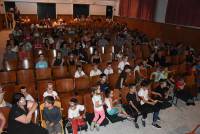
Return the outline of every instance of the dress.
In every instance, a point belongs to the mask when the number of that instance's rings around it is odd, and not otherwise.
[[[25,115],[29,114],[28,113],[28,109],[24,110],[19,107],[15,105],[14,105],[11,110],[9,114],[8,127],[8,134],[48,134],[48,131],[45,129],[37,125],[32,123],[24,124],[15,120],[15,118],[16,118],[24,114]]]

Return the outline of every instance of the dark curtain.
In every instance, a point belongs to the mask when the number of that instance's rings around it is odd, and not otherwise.
[[[180,24],[183,25],[200,26],[200,0],[168,0],[168,5],[166,15],[165,21],[168,23]]]
[[[138,9],[137,18],[145,20],[153,20],[155,12],[156,4],[157,0],[140,0],[139,3]]]
[[[120,0],[120,16],[125,17],[130,17],[142,19],[147,20],[153,20],[155,10],[156,6],[156,0]]]

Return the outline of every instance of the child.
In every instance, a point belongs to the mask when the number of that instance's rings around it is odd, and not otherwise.
[[[85,115],[85,107],[83,105],[79,105],[77,99],[73,98],[72,98],[69,103],[70,107],[69,105],[68,113],[68,117],[71,122],[72,126],[73,134],[77,134],[78,132],[78,127],[80,126],[84,126],[86,123],[83,119]],[[84,112],[84,113],[81,117],[80,112]]]
[[[48,82],[47,89],[44,93],[43,95],[44,99],[46,96],[54,96],[52,97],[56,100],[59,100],[60,99],[56,91],[53,90],[53,84],[50,82]]]
[[[129,117],[125,110],[123,108],[120,104],[117,104],[118,100],[113,100],[113,91],[108,90],[108,91],[105,92],[105,97],[106,95],[105,102],[105,103],[107,107],[107,109],[106,109],[108,114],[112,116],[112,115],[116,115],[117,114],[119,116],[125,117],[125,118]]]
[[[52,96],[48,96],[44,98],[44,105],[45,107],[43,113],[43,117],[45,121],[47,126],[47,130],[49,131],[49,134],[61,134],[62,132],[62,127],[60,123],[60,122],[62,118],[61,113],[59,108],[54,106],[54,102],[55,102],[54,98]]]
[[[92,132],[94,129],[95,126],[98,132],[99,131],[99,127],[101,123],[102,123],[105,118],[105,112],[103,106],[104,105],[103,102],[100,89],[100,86],[96,86],[98,87],[94,87],[92,90],[92,94],[93,94],[92,100],[94,107],[94,112],[95,116],[91,124],[91,128],[90,128]],[[100,119],[99,117],[100,115]]]
[[[138,130],[139,128],[139,124],[138,126],[137,120],[141,110],[140,100],[137,92],[136,88],[137,87],[133,84],[129,86],[129,91],[126,97],[126,99],[128,103],[127,107],[127,111],[129,114],[130,115],[135,118],[134,120],[135,126]]]

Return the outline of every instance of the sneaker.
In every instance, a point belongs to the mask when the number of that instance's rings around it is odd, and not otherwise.
[[[139,126],[137,122],[135,122],[135,128],[139,129]]]
[[[101,130],[100,129],[100,128],[99,124],[96,124],[95,126],[97,131]]]
[[[142,119],[142,123],[143,127],[146,127],[146,123],[145,120]]]
[[[156,124],[152,123],[152,125],[156,128],[161,128],[161,126],[159,126],[159,125],[155,123]]]
[[[91,131],[93,131],[95,126],[95,122],[92,122],[90,128]]]

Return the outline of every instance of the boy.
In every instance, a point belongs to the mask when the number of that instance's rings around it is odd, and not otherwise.
[[[48,96],[44,98],[44,108],[45,106],[43,113],[43,119],[45,120],[47,127],[48,132],[49,130],[49,134],[61,134],[62,132],[62,127],[60,123],[60,122],[62,118],[61,113],[59,108],[54,106],[54,102],[55,102],[54,98],[52,96]]]
[[[57,92],[53,90],[53,84],[50,82],[48,82],[47,89],[44,93],[43,95],[44,99],[46,96],[52,96],[55,100],[59,100],[60,98],[58,96]]]

